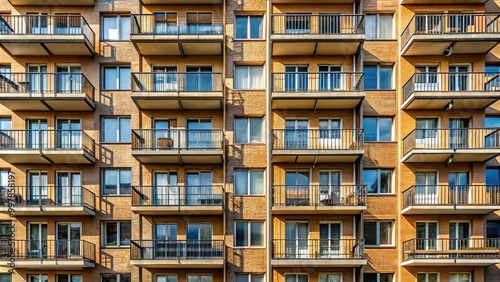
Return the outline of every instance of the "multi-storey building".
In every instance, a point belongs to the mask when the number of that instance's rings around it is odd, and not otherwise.
[[[268,281],[281,282],[370,282],[497,281],[500,274],[500,106],[500,8],[495,1],[475,0],[272,0],[236,1],[214,0],[0,0],[0,281],[40,282],[123,281],[156,282]]]

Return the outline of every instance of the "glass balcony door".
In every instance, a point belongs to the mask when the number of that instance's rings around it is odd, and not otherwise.
[[[419,148],[433,148],[439,145],[439,138],[437,129],[438,129],[438,118],[417,118],[416,121],[416,146]]]
[[[64,149],[78,149],[82,148],[82,139],[81,122],[80,120],[66,119],[57,120],[57,148]]]
[[[217,148],[217,144],[214,144],[212,136],[212,121],[207,119],[191,119],[187,121],[187,130],[188,128],[187,137],[187,149],[213,149]]]
[[[41,65],[29,65],[28,68],[27,81],[25,82],[26,83],[30,93],[47,93],[48,77],[47,70],[47,66]]]
[[[319,29],[320,34],[340,34],[341,32],[341,15],[339,14],[320,14],[319,17]]]
[[[470,120],[468,119],[450,119],[449,121],[450,137],[449,135],[450,143],[450,148],[457,149],[468,149],[468,136]]]
[[[341,254],[342,247],[341,244],[341,236],[342,232],[341,223],[320,223],[320,255],[323,259],[324,257],[329,258],[341,257],[344,254]]]
[[[203,205],[208,203],[213,199],[212,193],[212,189],[213,181],[211,172],[199,172],[186,172],[186,205]]]
[[[287,171],[285,175],[285,184],[286,206],[306,206],[310,205],[310,186],[309,171]]]
[[[57,205],[64,206],[82,206],[82,197],[81,176],[79,172],[57,172]]]
[[[27,253],[28,258],[47,258],[48,254],[47,243],[47,223],[29,223],[29,242],[28,255]]]
[[[416,70],[414,86],[414,91],[440,91],[440,84],[438,74],[438,66],[419,66],[415,68]]]
[[[166,67],[159,66],[154,67],[153,87],[153,91],[162,92],[179,91],[179,86],[178,81],[179,75],[177,72],[177,66],[164,66]]]
[[[77,257],[81,256],[81,223],[57,223],[57,243],[56,258],[66,258]]]
[[[175,259],[179,257],[179,255],[183,253],[182,246],[178,244],[177,240],[178,232],[178,227],[176,223],[156,223],[154,230],[154,239],[155,237],[154,246],[154,259]]]
[[[285,66],[285,91],[290,92],[301,92],[308,91],[309,77],[308,66]]]
[[[413,200],[415,204],[424,205],[434,205],[439,203],[437,183],[438,182],[437,177],[437,172],[416,172],[416,188],[414,198]]]
[[[56,93],[78,93],[82,91],[82,85],[81,66],[57,66],[56,71],[57,69],[56,80]]]
[[[285,226],[285,234],[286,238],[285,243],[285,258],[309,258],[309,246],[308,242],[309,234],[309,227],[307,222],[298,222],[286,221]]]
[[[468,222],[450,222],[449,229],[450,246],[450,250],[462,250],[468,247],[469,246],[470,232],[470,223]]]
[[[211,223],[187,223],[187,258],[210,258],[215,251],[212,247],[213,228]]]
[[[79,16],[81,15],[76,13],[71,13],[73,14],[58,14],[54,17],[55,25],[55,33],[58,34],[82,34],[82,32],[83,18]]]
[[[438,242],[438,222],[416,222],[416,234],[417,242],[416,249],[418,250],[435,251],[439,249]],[[429,257],[429,255],[422,255],[425,257]]]
[[[186,14],[187,20],[187,28],[184,33],[187,34],[214,34],[215,32],[212,22],[213,17],[211,12],[189,12]]]
[[[467,66],[450,66],[449,69],[449,91],[468,91],[470,87],[470,82],[469,67]]]
[[[285,149],[308,149],[309,137],[308,138],[309,131],[309,120],[285,120]]]
[[[319,91],[330,91],[344,89],[341,76],[342,66],[334,66],[328,65],[326,66],[318,66],[319,76]]]
[[[28,205],[48,205],[48,189],[47,185],[48,181],[47,172],[37,171],[28,172]]]
[[[444,16],[442,15],[424,15],[416,14],[415,17],[415,33],[418,34],[439,34],[443,33],[443,20]]]
[[[469,187],[469,172],[449,172],[449,204],[467,204],[470,202]]]
[[[169,129],[169,124],[170,124],[169,120],[155,120],[153,124],[153,148],[158,149],[169,149],[173,147],[174,145],[174,140],[173,140],[171,135],[172,135]]]
[[[186,69],[186,83],[185,87],[187,92],[197,92],[212,91],[212,66],[187,66]]]
[[[48,135],[47,128],[48,130],[47,120],[27,120],[26,144],[26,148],[48,148]]]
[[[178,181],[177,173],[165,172],[156,172],[154,175],[153,199],[153,205],[165,205],[170,206],[175,205],[179,205],[179,201],[180,197],[179,193]]]
[[[27,29],[27,34],[48,34],[48,20],[47,13],[27,13],[26,21],[27,21],[26,25]]]
[[[154,34],[158,34],[175,35],[178,33],[177,15],[178,14],[174,12],[174,13],[170,12],[172,13],[154,13],[154,21],[155,19],[154,28]]]
[[[286,31],[285,29],[286,34],[309,34],[311,31],[311,15],[303,14],[293,15],[295,14],[287,14],[286,16],[285,25]]]
[[[321,171],[319,174],[319,185],[320,183],[319,192],[319,202],[321,205],[325,205],[329,206],[334,205],[338,205],[342,203],[342,199],[347,197],[351,195],[343,195],[340,188],[341,182],[341,171]]]
[[[319,119],[319,140],[318,149],[342,149],[342,141],[341,137],[342,137],[341,131],[342,123],[340,119]]]

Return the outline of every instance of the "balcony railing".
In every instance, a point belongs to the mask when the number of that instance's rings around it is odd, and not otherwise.
[[[93,156],[95,155],[95,142],[91,137],[81,130],[0,130],[0,150],[80,150],[82,149],[89,154]]]
[[[75,15],[59,15],[55,16],[41,15],[2,15],[0,18],[0,34],[3,35],[77,35],[83,35],[90,43],[93,47],[95,42],[95,34],[83,16]]]
[[[427,205],[496,205],[500,205],[500,186],[494,185],[414,185],[403,192],[404,204],[403,208],[406,208],[410,206]]]
[[[43,97],[47,94],[77,94],[84,93],[90,99],[94,101],[95,88],[83,74],[79,73],[0,73],[0,93],[10,93],[31,94],[37,97]]]
[[[283,129],[281,130],[273,130],[273,149],[288,150],[364,150],[364,129],[321,129],[317,130],[299,129]]]
[[[365,30],[364,15],[350,15],[328,14],[315,15],[305,14],[276,14],[272,16],[272,34],[290,34],[333,35],[364,34]]]
[[[18,207],[46,206],[57,207],[85,207],[95,211],[95,194],[83,187],[79,186],[17,186],[13,187],[9,187],[11,191],[7,194],[7,189],[3,189],[0,195],[0,205],[4,206],[11,203]]]
[[[200,260],[223,259],[224,249],[224,240],[132,240],[130,247],[130,260],[179,260],[183,259],[196,260]]]
[[[460,72],[436,73],[431,72],[427,73],[417,73],[413,75],[403,87],[403,97],[406,101],[412,93],[417,92],[485,92],[485,94],[488,92],[500,91],[500,73],[468,72]],[[475,97],[471,96],[471,100]]]
[[[223,186],[217,185],[193,186],[163,185],[158,185],[154,186],[149,186],[133,187],[132,192],[132,205],[137,206],[223,206],[223,197],[224,191]]]
[[[415,129],[403,139],[403,151],[404,155],[415,149],[441,150],[452,149],[485,149],[489,148],[500,149],[500,129],[472,128],[465,128],[463,129]]]
[[[131,30],[131,35],[172,35],[176,36],[189,35],[223,35],[223,29],[222,18],[216,17],[213,18],[212,23],[189,23],[182,25],[176,23],[172,24],[164,21],[158,21],[155,14],[134,14],[131,18],[132,23]]]
[[[418,259],[496,259],[500,259],[500,238],[491,239],[477,238],[452,238],[446,239],[425,238],[413,239],[403,242],[403,261]]]
[[[167,72],[163,73],[155,72],[153,73],[132,73],[132,91],[141,92],[218,92],[223,91],[223,86],[222,73],[183,73]]]
[[[80,259],[91,263],[95,263],[95,245],[90,242],[82,240],[33,240],[0,240],[0,260],[8,260],[13,257],[17,260],[56,260],[76,260]]]
[[[223,131],[219,129],[132,129],[132,150],[223,150],[224,138]]]
[[[363,78],[363,73],[359,72],[321,72],[317,73],[305,72],[291,72],[287,73],[272,73],[273,89],[274,92],[339,92],[360,91],[364,91]]]
[[[433,13],[429,14],[417,14],[413,16],[410,22],[401,35],[402,49],[409,42],[412,36],[417,35],[435,35],[437,39],[444,34],[458,35],[475,34],[489,34],[498,33],[500,30],[500,23],[499,18],[500,14],[496,13]]]
[[[273,205],[276,206],[355,206],[362,206],[366,205],[366,185],[305,185],[301,186],[293,185],[273,185]]]
[[[364,239],[273,239],[273,259],[299,259],[303,260],[318,259],[326,259],[330,260],[341,259],[364,259]]]

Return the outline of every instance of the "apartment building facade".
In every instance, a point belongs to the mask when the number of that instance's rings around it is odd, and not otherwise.
[[[56,282],[105,281],[177,282],[252,281],[297,282],[496,281],[500,273],[500,111],[497,101],[500,96],[500,8],[494,0],[306,0],[227,0],[0,0],[0,219],[0,281]]]

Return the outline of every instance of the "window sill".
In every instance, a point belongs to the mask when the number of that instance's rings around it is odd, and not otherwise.
[[[264,42],[267,40],[264,38],[237,38],[233,37],[233,41],[252,41],[256,42],[254,41],[260,42],[258,41]]]

